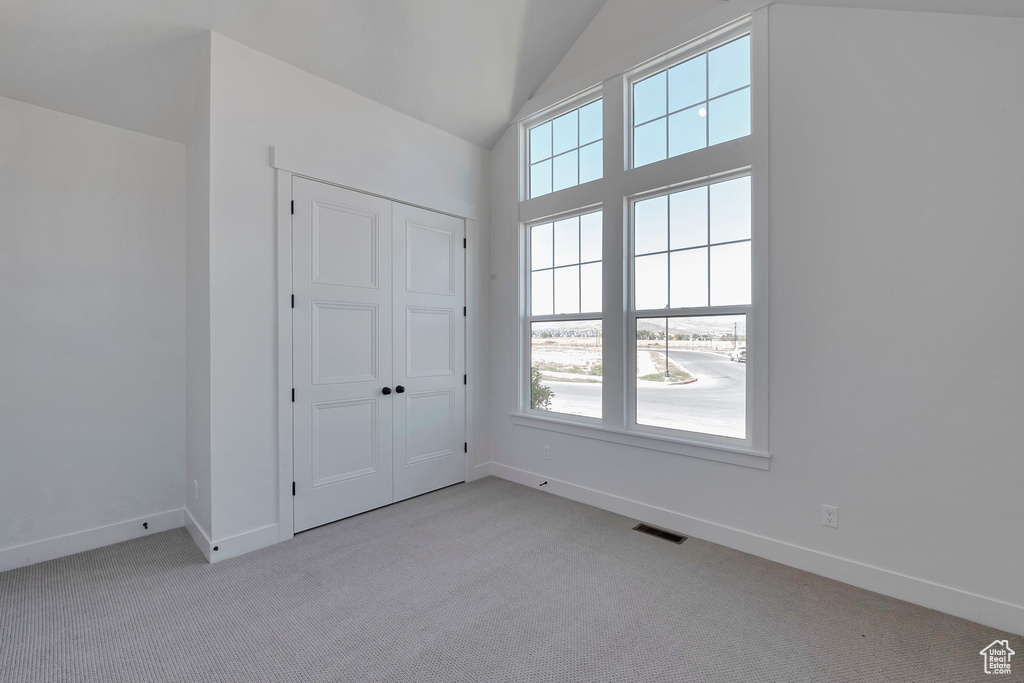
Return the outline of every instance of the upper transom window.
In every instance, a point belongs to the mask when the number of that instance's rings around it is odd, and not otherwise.
[[[602,101],[600,99],[528,129],[529,178],[529,199],[601,178],[603,174],[603,130]]]
[[[750,135],[750,36],[745,35],[638,81],[632,84],[632,167],[637,167],[745,136]]]

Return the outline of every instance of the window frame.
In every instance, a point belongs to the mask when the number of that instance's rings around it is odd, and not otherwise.
[[[517,264],[520,304],[519,402],[511,417],[513,424],[648,449],[768,470],[768,258],[769,249],[767,8],[762,6],[741,15],[726,6],[720,14],[672,32],[678,41],[647,61],[610,75],[597,85],[544,107],[542,103],[528,103],[519,126],[519,251]],[[530,339],[528,226],[596,210],[603,211],[602,328],[603,353],[602,418],[597,420],[529,408]],[[749,306],[706,307],[641,311],[633,310],[633,275],[632,204],[639,200],[745,176],[751,176],[751,298]],[[747,315],[747,357],[746,438],[740,439],[706,433],[666,429],[636,424],[636,320],[645,317],[705,316],[740,313]],[[745,35],[750,34],[751,74],[751,135],[632,168],[632,83]],[[527,131],[532,126],[598,99],[603,99],[603,178],[530,199],[527,190],[529,165]]]
[[[520,401],[521,411],[526,414],[550,418],[563,419],[593,426],[603,425],[603,402],[602,406],[602,418],[598,418],[533,408],[531,399],[530,374],[532,363],[532,327],[534,323],[555,322],[574,322],[597,321],[602,323],[602,348],[603,350],[604,328],[603,311],[596,311],[559,314],[555,313],[536,315],[532,314],[532,227],[599,212],[603,214],[601,206],[590,206],[549,217],[538,219],[522,225],[522,246],[523,294],[525,298],[525,310],[521,320],[521,347],[522,351],[521,366],[525,373],[525,384]],[[602,248],[602,283],[603,279],[604,252]],[[604,388],[602,376],[601,391],[603,400]],[[559,267],[554,265],[550,268],[553,271]]]
[[[520,121],[519,188],[520,202],[559,194],[580,186],[598,182],[607,175],[607,163],[602,164],[602,177],[585,183],[579,183],[554,191],[553,172],[552,167],[552,190],[536,197],[530,197],[531,173],[533,162],[530,156],[530,144],[529,133],[531,129],[571,112],[603,99],[603,91],[599,85],[588,89],[570,98]],[[602,138],[574,147],[577,152],[577,181],[579,177],[579,164],[578,151],[584,147],[600,142],[603,152],[606,146],[607,127],[602,129]],[[544,160],[553,160],[557,155],[553,154]],[[602,115],[606,114],[602,105]],[[571,148],[564,153],[572,152]]]
[[[751,134],[743,137],[752,137],[753,133],[754,70],[753,63],[753,47],[754,41],[751,22],[742,21],[728,25],[631,70],[625,74],[627,95],[626,128],[624,141],[626,156],[626,170],[637,170],[660,162],[656,161],[638,166],[634,165],[634,118],[633,86],[638,83],[673,67],[747,35],[751,35],[751,84],[707,99],[703,103],[708,106],[713,101],[734,93],[746,87],[751,91]],[[710,140],[710,128],[706,126],[706,137],[707,143],[704,147],[672,157],[667,156],[669,143],[668,120],[673,113],[678,113],[686,108],[673,112],[666,102],[666,114],[640,123],[644,125],[663,117],[666,122],[666,158],[659,161],[688,155],[700,150],[728,144],[731,140],[711,145]]]
[[[745,435],[743,439],[709,433],[667,428],[637,423],[637,368],[636,337],[638,320],[647,318],[710,317],[730,315],[745,315],[747,322],[747,339],[749,344],[749,324],[753,311],[753,299],[750,304],[691,307],[667,307],[660,309],[636,309],[635,304],[635,228],[633,218],[635,204],[640,201],[715,184],[744,177],[751,177],[751,169],[747,167],[635,195],[628,198],[628,222],[626,229],[628,244],[626,253],[627,267],[627,382],[626,386],[627,432],[646,433],[672,438],[748,448],[752,446],[753,437],[751,416],[754,408],[753,401],[752,378],[749,372],[746,376],[745,397]],[[750,240],[752,251],[755,241],[753,226]]]

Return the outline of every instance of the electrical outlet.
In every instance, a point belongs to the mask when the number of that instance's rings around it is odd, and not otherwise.
[[[821,521],[822,525],[834,528],[838,528],[838,508],[834,506],[822,505],[822,517]]]
[[[194,500],[198,500],[198,481],[194,479],[193,484],[193,490]]]
[[[543,447],[543,459],[546,460],[550,460],[550,447],[546,445],[544,446]]]

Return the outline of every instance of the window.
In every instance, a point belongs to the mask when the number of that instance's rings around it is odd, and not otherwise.
[[[536,197],[601,178],[603,169],[603,147],[602,143],[603,127],[602,101],[598,100],[528,129],[529,181],[529,198]]]
[[[520,201],[522,289],[522,380],[517,423],[652,449],[767,468],[767,315],[766,308],[767,210],[765,185],[768,162],[766,118],[760,104],[766,101],[766,13],[759,11],[603,82],[598,92],[581,93],[579,101],[537,113],[523,124],[525,139],[523,166],[531,198],[586,181],[587,187],[536,202]],[[584,174],[583,151],[587,146],[608,147],[606,157],[623,161]],[[622,121],[620,135],[601,137],[599,121]],[[557,170],[560,155],[574,172]],[[584,136],[584,117],[594,129]]]
[[[530,408],[600,419],[602,412],[602,319],[602,215],[599,211],[529,226],[530,305],[529,310],[530,361]]]
[[[706,316],[640,317],[636,322],[636,423],[643,426],[743,439],[746,433],[746,315],[741,315]]]
[[[635,423],[641,425],[743,439],[746,435],[746,317],[751,299],[751,217],[750,176],[740,177],[632,202],[634,297],[633,305],[636,346]],[[650,317],[653,311],[666,311],[680,315]],[[737,315],[692,315],[697,312],[741,314]]]
[[[632,87],[632,134],[633,166],[638,167],[750,134],[750,36],[746,35],[635,82]]]
[[[635,291],[634,306],[637,310],[738,305],[748,305],[750,301],[750,177],[745,177],[636,201],[633,205],[633,218]]]

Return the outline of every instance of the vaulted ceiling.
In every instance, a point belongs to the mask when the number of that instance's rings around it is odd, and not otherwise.
[[[170,139],[184,141],[199,68],[196,36],[210,29],[483,147],[491,147],[513,114],[543,82],[601,8],[603,0],[235,0],[0,0],[0,95]]]

